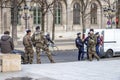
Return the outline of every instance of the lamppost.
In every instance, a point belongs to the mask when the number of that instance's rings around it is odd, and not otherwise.
[[[23,18],[25,21],[25,29],[29,29],[30,27],[28,24],[28,20],[32,17],[32,13],[31,12],[32,12],[32,8],[30,8],[25,4],[24,8],[22,9],[20,6],[19,13],[22,17],[22,12],[24,11],[24,15]],[[30,11],[30,15],[29,14]],[[24,10],[23,10],[23,9],[24,9]]]
[[[112,28],[114,26],[111,24],[115,24],[115,22],[113,22],[113,19],[116,15],[116,10],[113,6],[113,9],[111,6],[107,6],[103,8],[104,16],[107,17],[108,21],[107,22],[108,28]]]

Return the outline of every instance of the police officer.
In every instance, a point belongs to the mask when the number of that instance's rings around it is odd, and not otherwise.
[[[78,52],[78,60],[83,60],[84,54],[84,48],[82,40],[80,36],[82,36],[80,34],[82,33],[77,33],[77,38],[75,39],[76,47],[77,47],[79,51]]]
[[[33,62],[33,57],[34,53],[31,39],[31,30],[27,30],[26,33],[27,33],[23,38],[23,44],[25,48],[25,63],[28,63],[32,64]]]
[[[45,52],[47,55],[51,63],[54,63],[54,61],[52,57],[51,52],[50,53],[49,49],[47,45],[47,41],[45,37],[43,32],[41,30],[40,32],[40,27],[38,26],[37,25],[36,30],[32,36],[32,40],[34,47],[35,45],[37,56],[37,61],[38,65],[40,62],[41,64],[40,53],[41,48],[44,52],[45,50]]]
[[[96,44],[97,40],[96,42],[96,36],[94,34],[94,30],[92,29],[90,29],[90,37],[88,43],[89,49],[88,47],[89,59],[90,61],[94,60],[91,58],[95,57],[98,61],[100,59],[98,55],[96,53]]]

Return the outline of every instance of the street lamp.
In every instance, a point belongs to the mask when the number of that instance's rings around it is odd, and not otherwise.
[[[31,19],[29,18],[33,16],[32,15],[31,11],[32,13],[32,8],[28,9],[30,8],[25,4],[24,8],[22,9],[20,6],[19,13],[22,17],[22,13],[24,12],[24,14],[23,18],[25,21],[25,29],[29,29],[30,27],[28,25],[28,20]],[[30,11],[30,16],[29,14]],[[23,11],[23,9],[24,9],[24,10]]]
[[[107,25],[111,27],[110,28],[114,27],[111,25],[116,23],[112,21],[114,20],[113,19],[116,15],[116,11],[114,7],[112,9],[111,6],[107,6],[103,8],[104,16],[107,17],[108,21],[107,20]]]
[[[28,29],[27,21],[30,17],[26,14],[28,14],[28,9],[29,9],[27,5],[25,5],[24,8],[24,12],[25,16],[23,18],[25,21],[25,29]]]

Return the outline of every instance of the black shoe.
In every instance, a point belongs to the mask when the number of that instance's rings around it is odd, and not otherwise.
[[[97,61],[100,61],[100,59],[97,59]]]

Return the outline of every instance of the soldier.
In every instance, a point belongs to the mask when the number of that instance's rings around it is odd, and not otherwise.
[[[53,61],[52,56],[49,50],[47,43],[47,41],[42,31],[40,31],[40,27],[38,26],[37,25],[36,30],[32,36],[32,41],[34,45],[35,49],[36,47],[37,59],[37,63],[41,63],[40,56],[40,51],[42,48],[43,52],[44,50],[47,55],[51,63],[54,63],[54,59]]]
[[[31,30],[27,30],[26,32],[28,33],[23,37],[23,44],[25,48],[25,63],[29,63],[32,64],[33,62],[33,57],[34,53],[31,39]]]
[[[92,29],[90,29],[90,37],[88,41],[88,47],[89,45],[88,50],[89,56],[89,60],[92,61],[92,57],[94,56],[98,61],[100,59],[98,55],[96,53],[96,41],[97,43],[96,39],[97,40],[95,35],[94,34],[94,30]]]
[[[76,47],[77,47],[79,51],[78,54],[78,60],[83,60],[84,54],[84,48],[83,43],[80,36],[81,33],[77,33],[77,38],[75,39]]]

